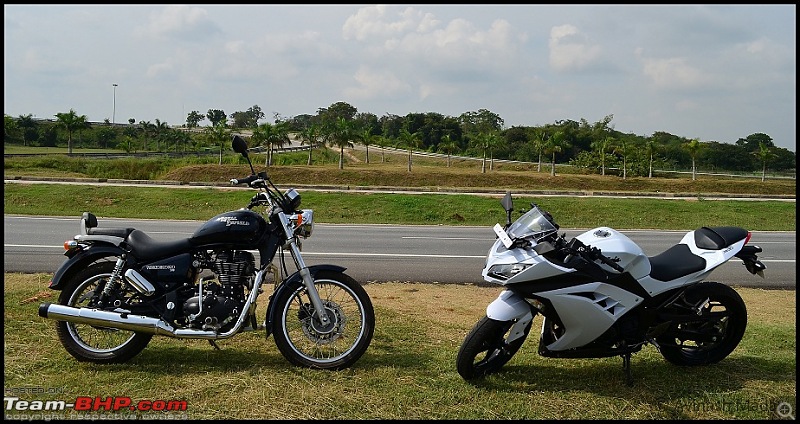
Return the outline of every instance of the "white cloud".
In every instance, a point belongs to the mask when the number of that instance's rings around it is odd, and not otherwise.
[[[399,94],[408,93],[411,89],[410,85],[389,71],[376,71],[365,66],[361,66],[354,76],[357,86],[344,88],[343,92],[347,97],[351,97],[358,100],[365,99],[372,99],[376,97],[393,97]]]
[[[584,35],[579,32],[578,28],[572,25],[567,24],[558,26],[551,28],[549,42],[549,62],[551,67],[557,71],[570,71],[581,70],[590,66],[602,55],[602,47],[590,44]]]
[[[688,64],[686,58],[668,58],[666,59],[644,59],[642,70],[645,75],[658,87],[664,89],[681,89],[702,87],[702,86],[711,82],[700,70]]]
[[[189,41],[201,42],[211,35],[221,31],[211,20],[206,9],[186,6],[167,6],[151,14],[147,24],[137,29],[136,34],[144,37],[167,38],[174,38]]]

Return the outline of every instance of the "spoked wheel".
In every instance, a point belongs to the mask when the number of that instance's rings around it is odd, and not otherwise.
[[[507,342],[509,331],[516,321],[496,321],[485,316],[477,322],[465,339],[459,350],[456,363],[458,373],[466,380],[480,378],[498,371],[510,360],[519,349],[527,337],[531,327],[532,321],[528,323],[524,330],[524,334],[511,342]]]
[[[318,271],[314,277],[314,282],[323,304],[328,320],[325,324],[319,319],[312,305],[305,286],[300,280],[275,299],[274,317],[273,321],[275,326],[274,336],[277,347],[288,361],[295,365],[316,368],[337,370],[352,366],[366,351],[372,339],[375,323],[373,306],[367,293],[359,283],[344,273],[329,271]]]
[[[130,331],[62,321],[56,321],[56,328],[59,339],[67,352],[80,361],[99,363],[116,363],[125,362],[139,353],[145,348],[151,339],[152,335]],[[91,265],[72,278],[66,285],[59,298],[60,304],[78,308],[83,307],[93,308],[99,285],[105,285],[111,275],[115,265],[113,262],[102,262]],[[127,295],[124,291],[125,284],[116,295],[121,298]]]
[[[728,286],[714,282],[705,282],[690,290],[672,306],[672,313],[685,314],[690,320],[673,324],[665,333],[657,338],[663,357],[672,364],[687,366],[707,365],[719,362],[730,354],[737,346],[743,337],[747,322],[747,316],[745,304],[737,292]]]

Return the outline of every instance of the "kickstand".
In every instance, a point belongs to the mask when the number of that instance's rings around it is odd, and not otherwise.
[[[215,350],[221,350],[214,340],[208,339],[210,340],[208,340],[211,345],[212,346],[213,346]]]
[[[633,380],[631,370],[631,366],[630,362],[631,358],[631,352],[621,355],[623,359],[623,368],[625,372],[626,376],[626,382],[627,386],[632,387],[633,385]]]

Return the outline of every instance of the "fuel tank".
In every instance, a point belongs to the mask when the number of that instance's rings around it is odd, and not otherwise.
[[[649,274],[651,269],[649,260],[643,251],[638,245],[623,234],[609,227],[599,227],[587,231],[576,237],[584,243],[600,249],[604,255],[613,259],[619,259],[618,264],[635,279],[639,279]]]
[[[245,248],[254,247],[268,230],[269,224],[259,213],[244,209],[225,212],[212,218],[196,230],[190,239],[195,244],[229,244],[236,247]]]

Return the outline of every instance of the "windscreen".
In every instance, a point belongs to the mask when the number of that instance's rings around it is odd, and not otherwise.
[[[519,218],[509,227],[508,232],[509,236],[513,238],[532,238],[538,240],[550,234],[557,232],[557,229],[551,221],[547,219],[538,206],[534,206],[532,209],[524,214]]]

